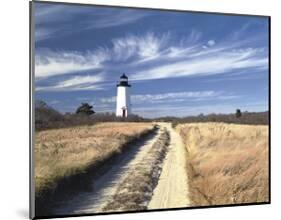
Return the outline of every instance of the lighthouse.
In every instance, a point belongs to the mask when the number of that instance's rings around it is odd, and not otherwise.
[[[117,88],[116,107],[116,116],[119,117],[128,117],[128,116],[131,112],[130,93],[130,89],[131,85],[128,84],[128,78],[124,73],[120,78],[120,80],[118,84],[117,83]]]

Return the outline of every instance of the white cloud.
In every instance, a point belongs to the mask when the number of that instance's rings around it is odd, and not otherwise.
[[[115,103],[116,101],[116,96],[112,96],[114,97],[102,98],[99,100],[103,103]]]
[[[35,20],[36,24],[46,23],[49,22],[65,20],[66,18],[65,14],[66,10],[65,6],[61,5],[40,4],[40,2],[38,6],[38,4],[34,5],[36,6],[35,11]],[[68,15],[70,13],[69,9],[68,11]],[[62,16],[62,14],[63,12],[64,16]]]
[[[131,96],[132,100],[132,102],[154,102],[165,101],[169,100],[172,101],[176,99],[184,100],[186,99],[203,98],[207,98],[216,96],[220,93],[213,91],[195,91],[191,92],[177,92],[158,94],[149,94],[133,95]]]
[[[198,75],[209,75],[225,73],[235,70],[239,70],[249,68],[255,68],[266,67],[268,64],[268,59],[265,57],[259,55],[259,50],[251,49],[245,49],[247,50],[233,51],[226,51],[218,53],[213,53],[209,52],[204,56],[196,56],[195,58],[176,61],[168,64],[164,63],[158,66],[146,69],[135,74],[131,77],[135,80],[145,80],[166,78],[175,77],[182,77]]]
[[[101,10],[98,8],[80,7],[68,5],[52,5],[36,3],[35,17],[36,25],[36,33],[38,29],[46,29],[46,25],[50,26],[51,23],[55,22],[64,23],[60,26],[59,31],[56,29],[48,28],[48,34],[45,34],[44,37],[40,37],[40,33],[35,35],[37,41],[43,40],[48,38],[61,36],[73,33],[74,32],[80,32],[85,30],[107,28],[117,26],[125,25],[133,23],[147,16],[151,15],[150,12],[131,9],[123,10],[111,8],[104,8]],[[81,22],[77,17],[87,14],[88,19]],[[76,22],[78,28],[74,29],[72,27],[72,21]]]
[[[96,28],[106,28],[116,26],[124,25],[132,23],[149,15],[149,13],[145,12],[141,12],[138,10],[130,9],[119,11],[121,10],[111,9],[103,9],[103,13],[93,13],[92,12],[93,16],[90,23],[88,24],[87,29]]]
[[[49,51],[45,53],[36,55],[35,60],[35,77],[38,78],[47,77],[82,71],[101,68],[103,61],[107,59],[107,54],[99,50],[94,53],[88,53],[84,54],[76,52],[69,52],[61,51],[57,52]]]
[[[151,33],[147,33],[146,35],[140,36],[129,35],[129,36],[122,38],[114,39],[112,40],[113,46],[112,50],[113,50],[114,55],[115,59],[120,60],[126,60],[134,56],[138,59],[145,59],[143,60],[154,58],[158,56],[160,51],[165,45],[168,39],[168,34],[165,34],[159,37],[156,37],[155,34]]]
[[[123,38],[119,38],[112,40],[113,48],[101,47],[95,50],[85,53],[62,51],[52,51],[48,50],[41,53],[39,51],[35,58],[35,77],[38,78],[60,75],[82,71],[103,68],[105,67],[103,63],[107,61],[125,61],[133,57],[137,59],[150,59],[157,56],[161,48],[164,47],[166,41],[169,35],[164,35],[158,38],[152,33],[148,33],[143,36],[133,36],[131,35]]]
[[[243,111],[243,110],[252,111],[266,111],[268,110],[266,105],[265,104],[261,102],[262,103],[254,103],[242,104],[236,105],[238,104],[228,104],[230,103],[225,104],[199,105],[201,106],[189,105],[182,105],[178,106],[172,105],[162,105],[161,107],[149,106],[134,107],[134,113],[140,115],[144,117],[150,118],[170,116],[186,117],[187,116],[197,115],[201,113],[206,114],[210,114],[215,113],[219,114],[226,113],[226,114],[231,113],[235,113],[236,109],[239,108]]]
[[[203,44],[197,43],[191,46],[188,42],[196,40],[199,37],[187,37],[186,46],[183,41],[172,43],[170,34],[157,35],[150,32],[143,35],[128,35],[122,38],[113,39],[111,47],[101,47],[94,50],[83,53],[72,51],[38,51],[35,58],[35,76],[37,80],[64,74],[81,74],[78,72],[93,70],[98,71],[102,69],[104,74],[108,72],[121,72],[125,70],[129,72],[130,79],[135,81],[144,80],[160,79],[177,77],[200,76],[205,75],[226,74],[235,71],[251,70],[261,69],[266,70],[268,67],[267,51],[262,48],[251,48],[243,47],[240,43],[238,48],[235,42],[225,42],[215,47],[208,47],[206,50],[202,49]],[[80,89],[96,89],[90,86]],[[215,40],[210,40],[209,44],[213,46],[215,42],[210,42]]]
[[[53,35],[57,30],[53,28],[43,28],[39,27],[35,29],[35,40],[38,41],[46,39],[51,37],[55,35]]]
[[[63,81],[61,81],[55,85],[38,87],[35,89],[38,91],[66,91],[85,90],[97,90],[102,89],[102,86],[97,84],[98,83],[102,82],[104,79],[102,75],[100,74],[101,75],[87,76],[75,76]]]
[[[237,40],[242,38],[246,35],[248,31],[252,29],[253,30],[257,30],[261,28],[265,28],[265,29],[269,28],[263,25],[265,24],[258,19],[251,19],[251,20],[247,22],[242,25],[241,26],[238,30],[233,30],[235,31],[231,32],[229,37],[233,40]],[[258,39],[258,37],[254,38],[257,39]]]
[[[213,40],[209,40],[207,43],[209,47],[210,46],[211,47],[215,45],[217,43]]]
[[[172,46],[167,49],[163,55],[167,57],[168,58],[181,58],[186,56],[190,56],[188,55],[195,53],[193,52],[197,51],[197,49],[198,46],[194,45],[196,46],[176,47]]]
[[[131,95],[131,101],[133,104],[148,103],[160,103],[173,102],[194,101],[198,101],[214,99],[218,99],[225,100],[237,98],[238,96],[226,94],[220,91],[207,90],[209,91],[199,91],[179,92],[175,92],[156,94],[141,94]],[[100,102],[105,103],[115,103],[116,101],[116,96],[111,96],[113,97],[102,98],[101,97]]]
[[[197,43],[198,43],[198,42],[202,36],[202,33],[194,29],[192,29],[191,32],[187,38],[183,38],[181,41],[181,45],[193,45]]]

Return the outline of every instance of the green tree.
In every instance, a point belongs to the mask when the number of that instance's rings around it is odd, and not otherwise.
[[[241,111],[242,110],[238,109],[236,111],[236,118],[240,118],[242,115]]]
[[[92,108],[94,107],[92,106],[87,103],[81,103],[81,106],[78,107],[76,111],[76,114],[78,114],[89,115],[87,116],[94,114],[95,112]]]

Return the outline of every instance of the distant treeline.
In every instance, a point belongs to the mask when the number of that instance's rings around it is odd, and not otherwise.
[[[127,118],[116,117],[114,113],[94,113],[90,115],[77,113],[77,111],[74,113],[67,113],[63,114],[48,105],[43,101],[37,100],[35,104],[35,129],[40,130],[60,128],[83,125],[92,125],[96,123],[103,122],[123,121],[128,122],[147,122],[151,121],[172,122],[174,126],[180,123],[208,122],[220,122],[240,124],[264,125],[268,125],[269,121],[269,112],[240,112],[237,116],[237,112],[232,114],[212,114],[206,115],[200,114],[197,116],[191,116],[179,118],[180,117],[164,117],[152,119],[148,119],[141,117],[137,115],[131,115]],[[81,109],[80,106],[77,110]]]
[[[196,116],[191,116],[179,118],[177,117],[166,117],[158,118],[155,120],[159,121],[168,122],[172,122],[174,127],[175,126],[180,123],[186,123],[207,122],[221,122],[239,124],[260,125],[268,125],[269,123],[269,113],[270,112],[267,111],[263,112],[241,112],[239,116],[240,117],[237,117],[237,113],[229,114],[210,114],[206,115],[200,114]]]
[[[134,122],[139,122],[150,121],[147,119],[145,119],[137,115],[131,115],[127,118],[116,117],[114,113],[97,113],[89,115],[85,114],[75,113],[67,113],[63,114],[53,108],[43,101],[38,99],[35,103],[35,130],[42,130],[59,128],[63,128],[82,125],[91,125],[95,124],[99,122],[111,122],[115,121]]]

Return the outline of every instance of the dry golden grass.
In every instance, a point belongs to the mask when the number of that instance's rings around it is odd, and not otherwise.
[[[78,173],[82,172],[91,165],[99,161],[103,161],[110,157],[113,153],[120,152],[123,146],[128,142],[153,128],[152,124],[148,123],[102,123],[92,126],[82,126],[70,128],[48,130],[44,131],[36,132],[35,139],[35,166],[36,188],[36,193],[40,193],[41,190],[47,188],[54,189],[58,180],[72,175]]]
[[[219,123],[196,123],[190,124],[177,125],[177,129],[180,133],[189,153],[187,165],[188,169],[190,197],[193,206],[233,204],[264,202],[268,202],[269,198],[269,194],[268,183],[269,179],[268,162],[268,126],[239,125]]]

